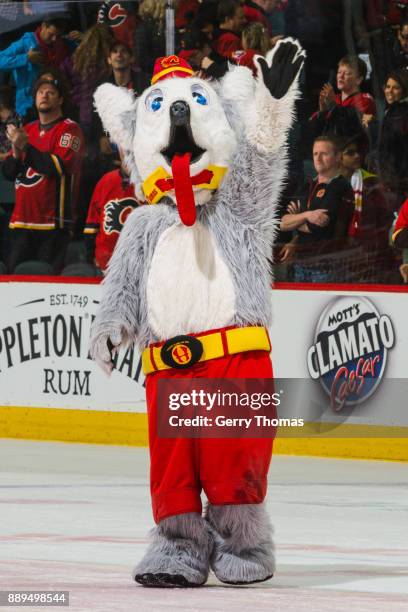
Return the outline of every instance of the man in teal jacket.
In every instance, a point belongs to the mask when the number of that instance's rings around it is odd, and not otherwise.
[[[16,111],[22,118],[33,105],[32,87],[38,76],[40,68],[47,66],[59,67],[62,61],[72,52],[75,47],[73,41],[62,39],[65,22],[59,18],[43,20],[35,32],[27,32],[22,37],[0,53],[0,70],[8,70],[12,71],[16,87]]]

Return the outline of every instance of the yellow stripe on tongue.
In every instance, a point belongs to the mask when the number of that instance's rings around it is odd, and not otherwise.
[[[189,226],[195,225],[196,217],[196,210],[193,190],[190,172],[190,165],[191,153],[188,152],[184,154],[176,154],[172,160],[172,172],[174,183],[175,194],[177,206],[180,218],[184,225]]]

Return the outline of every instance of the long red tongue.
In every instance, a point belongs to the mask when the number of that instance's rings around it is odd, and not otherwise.
[[[180,218],[184,225],[189,226],[195,225],[196,217],[196,210],[194,196],[190,174],[190,164],[191,152],[186,153],[181,155],[177,153],[172,160],[172,171],[174,183],[175,195]]]

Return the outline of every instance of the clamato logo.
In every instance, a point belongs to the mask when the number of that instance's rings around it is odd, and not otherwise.
[[[380,314],[372,302],[364,297],[353,297],[345,296],[337,298],[329,304],[320,317],[316,328],[314,342],[308,350],[307,359],[308,370],[311,377],[320,381],[324,389],[330,397],[332,409],[338,413],[345,406],[355,406],[363,402],[375,392],[384,374],[388,352],[395,345],[395,331],[390,317],[385,314]]]

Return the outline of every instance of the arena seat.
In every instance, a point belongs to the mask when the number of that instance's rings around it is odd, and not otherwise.
[[[102,276],[102,274],[98,268],[91,264],[82,262],[78,262],[76,263],[72,263],[66,266],[61,272],[61,276],[72,276],[89,277],[93,277]]]
[[[13,274],[18,275],[29,275],[52,276],[56,274],[53,268],[49,263],[45,262],[37,261],[33,260],[30,260],[19,263],[16,267],[13,272]]]
[[[65,258],[64,262],[65,266],[78,263],[86,263],[86,258],[87,258],[85,242],[82,240],[76,240],[69,243],[66,251]]]

